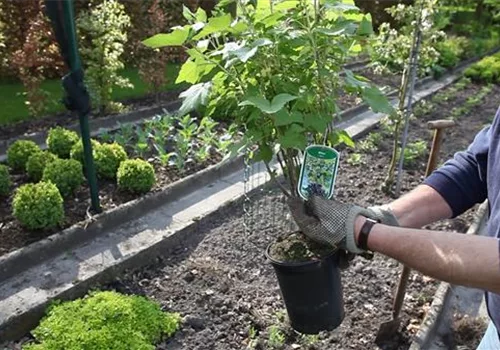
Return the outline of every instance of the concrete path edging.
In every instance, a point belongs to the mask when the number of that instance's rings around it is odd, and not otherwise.
[[[410,346],[409,350],[425,350],[430,349],[430,344],[437,331],[439,326],[443,319],[443,314],[451,292],[452,286],[450,283],[445,282],[441,282],[438,287],[434,295],[430,308],[421,324],[420,328]],[[478,209],[473,222],[466,233],[468,235],[477,235],[486,223],[488,218],[488,200],[482,203]]]

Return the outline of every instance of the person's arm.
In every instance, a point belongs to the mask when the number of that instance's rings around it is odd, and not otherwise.
[[[380,224],[374,224],[368,238],[368,249],[380,253],[395,259],[407,266],[431,277],[454,284],[486,290],[495,293],[500,293],[500,247],[498,238],[464,235],[448,232],[422,230],[397,227]],[[355,237],[356,241],[361,227],[366,219],[358,215],[355,226]]]
[[[393,201],[389,206],[392,212],[397,219],[401,227],[415,228],[419,228],[434,222],[452,217],[452,210],[445,199],[433,188],[425,184],[419,186],[407,194]]]
[[[392,202],[389,206],[399,223],[403,227],[418,228],[442,219],[456,217],[476,204],[484,201],[487,196],[486,175],[488,151],[490,140],[490,127],[486,127],[476,135],[475,139],[466,151],[456,153],[454,158],[445,163],[442,167],[435,171],[417,188],[406,195]],[[499,109],[496,117],[500,115]],[[499,122],[497,117],[494,122]]]

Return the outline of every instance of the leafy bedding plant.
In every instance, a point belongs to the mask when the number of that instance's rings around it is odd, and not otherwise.
[[[287,180],[288,186],[279,185],[286,197],[297,196],[296,189],[300,154],[310,142],[336,145],[340,143],[353,144],[346,132],[331,127],[340,110],[337,104],[337,98],[341,92],[360,96],[376,112],[392,113],[392,108],[382,93],[366,79],[342,67],[360,53],[372,33],[372,24],[367,16],[350,16],[359,11],[356,7],[333,0],[309,1],[303,0],[273,1],[269,11],[256,11],[255,1],[243,0],[237,1],[238,9],[236,18],[222,11],[223,7],[236,1],[224,0],[219,3],[213,16],[208,19],[206,13],[200,8],[194,14],[185,7],[184,14],[189,24],[173,28],[168,34],[158,34],[144,41],[149,47],[183,46],[190,57],[182,67],[176,82],[193,84],[179,96],[184,100],[179,113],[183,115],[197,108],[207,117],[231,116],[237,129],[245,131],[242,139],[231,147],[232,154],[249,149],[253,161],[264,161],[272,177],[276,176],[270,165],[274,158],[278,161]]]

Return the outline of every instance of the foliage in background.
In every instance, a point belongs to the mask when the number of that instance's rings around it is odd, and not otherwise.
[[[480,61],[467,68],[465,72],[465,76],[470,78],[475,81],[493,83],[500,83],[500,53],[490,56],[484,58]]]
[[[149,192],[155,183],[156,181],[154,168],[149,162],[139,159],[132,159],[121,162],[117,172],[117,179],[118,187],[123,190],[128,192],[141,194]]]
[[[41,88],[41,84],[47,75],[45,71],[48,70],[58,73],[62,69],[63,65],[58,48],[54,41],[53,35],[50,23],[44,13],[44,0],[35,0],[27,7],[38,6],[36,16],[30,19],[25,39],[21,43],[19,49],[13,52],[11,61],[13,66],[17,69],[19,78],[24,86],[26,97],[26,103],[30,112],[36,116],[43,114],[47,108],[49,94]]]
[[[28,160],[34,153],[42,151],[35,142],[28,140],[17,140],[11,145],[9,147],[7,151],[7,163],[13,170],[18,171],[24,171]]]
[[[43,151],[41,152],[37,152],[30,156],[26,164],[26,169],[28,176],[32,181],[37,182],[41,180],[46,166],[51,162],[55,161],[57,158],[57,156],[47,151]]]
[[[75,160],[71,159],[56,159],[50,163],[50,166],[45,167],[43,172],[42,181],[54,183],[63,197],[68,197],[74,194],[74,192],[84,183],[83,169],[82,164]]]
[[[269,164],[274,155],[278,155],[283,170],[287,175],[291,189],[295,189],[297,179],[298,151],[302,151],[311,140],[335,145],[344,142],[352,144],[347,134],[339,130],[332,130],[327,137],[327,129],[340,110],[335,101],[341,91],[360,96],[376,111],[390,113],[392,109],[383,94],[364,79],[348,71],[342,76],[342,67],[360,52],[361,46],[372,33],[371,23],[365,16],[359,21],[346,18],[345,14],[359,11],[356,7],[329,0],[321,3],[303,0],[280,2],[282,6],[269,13],[257,13],[251,1],[240,0],[237,18],[233,19],[230,14],[220,11],[208,20],[205,11],[199,10],[195,13],[185,10],[185,15],[190,25],[174,28],[169,34],[159,34],[145,41],[146,45],[153,47],[184,46],[190,57],[181,69],[177,81],[193,85],[179,96],[184,100],[179,115],[183,115],[193,109],[204,107],[205,116],[216,116],[220,105],[225,107],[227,112],[235,118],[235,124],[245,131],[243,138],[234,150],[249,148],[254,151],[253,158]],[[285,194],[296,195],[295,191],[291,192],[282,187]],[[233,1],[223,1],[219,6],[224,6]]]
[[[406,69],[411,50],[415,23],[420,12],[420,8],[423,8],[422,15],[422,42],[421,49],[419,53],[419,63],[418,72],[419,76],[424,76],[431,73],[439,58],[439,53],[436,48],[437,44],[441,41],[445,39],[446,35],[436,24],[436,17],[440,16],[437,4],[437,0],[416,0],[414,4],[408,6],[401,4],[388,9],[387,10],[399,24],[399,29],[394,29],[389,23],[385,23],[380,26],[380,32],[373,44],[371,55],[372,61],[377,71],[382,72],[402,73]]]
[[[61,158],[69,158],[72,147],[78,142],[79,138],[78,134],[75,132],[58,126],[49,130],[47,138],[46,143],[50,152],[56,155]]]
[[[6,165],[0,164],[0,196],[6,196],[9,194],[12,183],[11,182],[9,173],[8,168]]]
[[[141,296],[120,294],[116,292],[106,291],[102,292],[93,292],[81,299],[60,303],[55,303],[48,309],[47,314],[40,324],[32,333],[37,343],[24,346],[22,350],[53,350],[57,349],[72,350],[91,349],[122,350],[155,350],[154,344],[160,341],[162,337],[170,337],[179,329],[180,319],[179,314],[163,312],[158,304]]]
[[[104,0],[101,4],[81,13],[77,21],[77,26],[81,39],[81,53],[85,68],[85,74],[94,106],[98,109],[101,114],[112,111],[119,111],[122,106],[117,102],[112,101],[112,92],[115,87],[133,87],[128,80],[120,75],[119,71],[125,68],[121,57],[124,50],[124,45],[127,40],[127,34],[126,30],[130,25],[130,19],[124,10],[124,6],[115,0]]]
[[[47,229],[55,227],[62,222],[64,215],[63,199],[58,189],[53,183],[47,182],[40,182],[36,184],[28,184],[21,186],[17,189],[12,203],[13,211],[13,216],[26,228],[32,230]]]

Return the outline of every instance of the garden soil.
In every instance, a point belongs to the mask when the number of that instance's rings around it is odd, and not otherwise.
[[[394,260],[378,255],[370,262],[358,256],[342,274],[346,316],[341,326],[334,331],[322,333],[315,337],[299,335],[290,329],[274,272],[264,256],[265,247],[285,230],[287,215],[283,212],[275,218],[276,222],[272,226],[267,215],[255,215],[249,232],[245,231],[245,216],[241,203],[235,203],[190,233],[187,243],[163,254],[154,265],[128,272],[105,287],[127,293],[136,293],[156,299],[165,310],[181,312],[184,322],[182,328],[173,338],[158,345],[156,349],[222,350],[254,348],[259,349],[375,349],[374,340],[380,323],[389,318],[393,293],[402,267]],[[338,200],[366,206],[390,202],[391,198],[380,191],[379,186],[384,179],[389,157],[390,141],[385,137],[377,152],[363,155],[363,165],[349,165],[346,161],[355,150],[342,150],[336,194]],[[412,271],[404,304],[400,330],[383,349],[407,349],[430,305],[437,281]],[[456,127],[447,131],[441,153],[441,159],[449,158],[458,150],[464,149],[483,126],[491,122],[499,103],[500,87],[496,86],[480,105],[461,116]],[[426,128],[426,121],[446,118],[451,108],[462,105],[466,98],[477,93],[481,87],[471,84],[447,101],[435,101],[432,111],[411,122],[410,142],[420,139],[427,140],[430,147],[431,134]],[[465,232],[473,219],[474,209],[457,218],[440,222],[428,227],[434,229],[461,232]],[[408,191],[422,182],[427,156],[422,156],[411,170],[404,171],[403,191]],[[262,193],[252,199],[254,207],[269,208],[282,207],[282,199],[274,190],[269,193]]]

